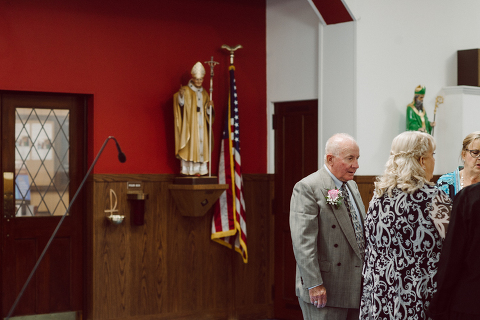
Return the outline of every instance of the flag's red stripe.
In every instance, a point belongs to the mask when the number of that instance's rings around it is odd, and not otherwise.
[[[230,88],[227,123],[225,123],[225,129],[230,132],[223,132],[220,160],[223,164],[223,168],[219,171],[219,182],[227,184],[229,186],[225,192],[226,206],[221,206],[217,203],[212,224],[216,232],[222,232],[229,231],[236,233],[231,236],[224,237],[223,240],[230,243],[235,246],[237,251],[240,251],[245,262],[247,262],[247,253],[246,242],[247,238],[246,229],[246,219],[244,203],[240,151],[239,134],[237,100],[236,94],[234,72],[234,67],[230,66]],[[222,220],[228,219],[228,230],[222,230],[226,227],[224,222],[222,225]],[[228,212],[220,212],[225,209]]]

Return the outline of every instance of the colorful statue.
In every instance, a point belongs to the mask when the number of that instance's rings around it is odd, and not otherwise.
[[[430,133],[431,135],[432,129],[435,125],[435,122],[429,122],[426,112],[423,107],[423,102],[426,88],[419,85],[415,89],[414,101],[407,106],[406,127],[407,131],[420,131]]]
[[[181,160],[181,174],[198,176],[208,174],[208,169],[207,165],[210,160],[209,139],[209,133],[210,127],[209,120],[210,112],[212,112],[212,123],[214,114],[213,105],[206,90],[201,87],[205,76],[205,69],[201,63],[197,62],[194,66],[191,71],[192,78],[186,86],[182,86],[178,92],[174,94],[173,100],[174,104],[175,130],[175,154],[177,158]]]

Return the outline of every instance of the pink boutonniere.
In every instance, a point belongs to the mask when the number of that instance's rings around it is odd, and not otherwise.
[[[328,195],[325,197],[328,204],[333,205],[338,209],[342,203],[343,198],[342,193],[339,189],[335,188],[328,191]]]

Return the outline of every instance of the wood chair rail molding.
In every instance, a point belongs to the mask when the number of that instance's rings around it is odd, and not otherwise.
[[[152,182],[172,182],[175,176],[174,174],[94,174],[89,177],[89,179],[95,182],[125,182],[134,181],[139,180],[137,181]]]

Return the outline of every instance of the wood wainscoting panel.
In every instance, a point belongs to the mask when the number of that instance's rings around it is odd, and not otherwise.
[[[93,216],[93,300],[94,306],[93,319],[98,319],[121,318],[125,316],[127,311],[127,302],[129,298],[134,298],[127,295],[127,284],[128,280],[125,271],[131,260],[128,248],[131,241],[127,223],[128,215],[122,224],[116,225],[110,222],[106,217],[108,214],[104,212],[112,207],[109,202],[110,196],[110,189],[114,190],[117,195],[117,208],[120,212],[114,213],[123,215],[127,205],[126,196],[126,183],[122,183],[111,181],[107,182],[95,183]]]
[[[87,221],[87,270],[85,319],[90,320],[134,319],[139,320],[162,319],[264,319],[273,317],[273,300],[271,295],[273,283],[273,217],[270,206],[273,196],[273,175],[263,174],[244,175],[244,194],[246,206],[248,263],[244,264],[240,254],[211,240],[211,226],[213,207],[202,217],[186,217],[179,212],[169,191],[174,175],[120,175],[96,174],[89,181],[89,217]],[[148,198],[145,202],[145,224],[138,226],[133,224],[127,194],[127,182],[140,182]],[[125,216],[124,222],[117,225],[108,220],[104,211],[110,209],[110,188],[117,194],[117,214]]]
[[[244,195],[246,204],[248,263],[244,264],[239,253],[234,253],[234,273],[235,277],[234,281],[236,317],[239,319],[262,319],[269,318],[262,315],[264,311],[264,306],[273,305],[273,279],[274,271],[273,267],[274,249],[272,221],[272,205],[274,186],[274,175],[246,175],[244,178]],[[270,244],[268,247],[264,244]]]
[[[224,307],[228,309],[229,303],[233,298],[230,280],[232,276],[231,271],[231,254],[228,248],[221,246],[210,240],[212,211],[201,217],[189,217],[183,216],[174,203],[173,198],[170,198],[170,209],[167,213],[168,220],[167,237],[167,275],[166,279],[169,290],[170,300],[167,310],[172,313],[184,312],[190,310],[195,310],[200,314],[213,309]]]
[[[354,180],[356,182],[360,192],[363,202],[365,206],[365,212],[367,212],[368,211],[369,203],[373,197],[375,187],[374,184],[376,180],[377,176],[356,176],[355,175]],[[434,175],[430,181],[435,183],[439,179],[440,175]]]
[[[376,176],[356,176],[355,175],[354,180],[357,184],[360,193],[365,207],[365,212],[367,212],[368,211],[369,203],[373,196],[374,192],[374,183],[376,180]]]

